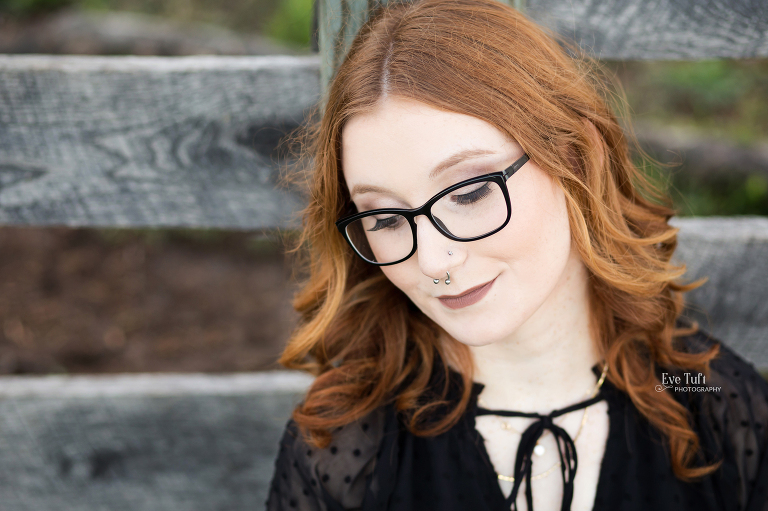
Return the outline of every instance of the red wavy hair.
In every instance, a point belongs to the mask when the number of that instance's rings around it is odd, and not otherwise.
[[[331,440],[332,430],[363,416],[382,405],[393,402],[414,435],[433,436],[451,428],[467,408],[472,386],[472,366],[470,349],[456,341],[422,313],[379,270],[355,257],[333,224],[351,201],[341,171],[341,132],[351,117],[373,110],[387,96],[407,97],[441,109],[481,118],[518,142],[536,164],[555,179],[565,192],[572,238],[589,273],[591,319],[600,353],[608,363],[608,380],[629,396],[641,414],[666,437],[675,476],[686,481],[713,472],[719,465],[693,466],[700,440],[689,424],[688,411],[669,394],[655,392],[657,366],[687,368],[709,374],[709,361],[717,355],[717,346],[704,353],[687,353],[674,347],[673,338],[697,332],[698,325],[683,330],[674,326],[684,307],[683,294],[704,283],[683,284],[676,281],[686,270],[669,262],[677,244],[677,230],[667,223],[675,213],[667,196],[635,166],[630,156],[631,133],[624,133],[611,109],[612,97],[594,63],[510,7],[493,0],[424,0],[381,8],[364,24],[330,85],[322,115],[316,113],[299,137],[304,172],[290,171],[307,185],[307,205],[302,214],[303,228],[290,253],[299,257],[306,276],[293,304],[301,319],[279,361],[285,367],[312,372],[317,377],[293,416],[308,443],[324,448]],[[440,397],[425,398],[437,354],[460,372],[464,383],[461,398],[437,421],[429,420],[433,411],[446,405],[447,386]]]

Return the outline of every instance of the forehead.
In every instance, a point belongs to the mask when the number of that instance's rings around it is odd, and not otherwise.
[[[431,181],[430,174],[438,163],[463,150],[474,150],[478,153],[486,151],[489,155],[473,158],[467,161],[500,161],[512,151],[513,142],[494,126],[478,118],[453,112],[444,111],[417,101],[401,98],[390,98],[379,104],[373,111],[355,116],[348,121],[342,133],[342,170],[350,191],[357,185],[377,186],[398,192],[414,187],[425,186]]]

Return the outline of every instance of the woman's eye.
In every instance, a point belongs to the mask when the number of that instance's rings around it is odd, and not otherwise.
[[[453,196],[452,199],[456,204],[463,205],[472,204],[481,200],[487,196],[492,192],[491,183],[487,181],[483,186],[469,193],[458,195]]]
[[[376,219],[376,224],[368,231],[377,231],[383,229],[393,229],[397,228],[403,219],[403,217],[398,215],[393,216],[381,219]]]

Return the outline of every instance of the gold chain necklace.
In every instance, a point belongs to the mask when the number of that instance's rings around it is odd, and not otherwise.
[[[604,364],[602,373],[591,395],[591,397],[588,392],[584,395],[592,398],[596,396],[604,381],[606,376],[608,367],[606,362]],[[530,480],[536,480],[546,477],[555,469],[561,465],[561,462],[558,462],[542,473],[532,476]],[[582,420],[576,434],[573,439],[574,443],[578,438],[586,422],[588,415],[588,410],[589,406],[584,408]],[[510,430],[521,435],[519,431],[512,427],[506,422],[500,419],[496,416],[492,416],[502,424],[502,429],[506,430]],[[538,440],[534,449],[534,454],[541,456],[546,452],[544,446],[540,445]],[[498,474],[498,479],[514,483],[515,480],[513,476],[509,476]],[[482,398],[478,397],[478,403],[487,408],[487,405]]]

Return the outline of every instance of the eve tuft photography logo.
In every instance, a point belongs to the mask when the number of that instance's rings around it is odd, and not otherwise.
[[[675,392],[720,392],[722,387],[707,386],[705,374],[697,373],[693,374],[685,371],[681,376],[671,375],[667,373],[662,373],[662,384],[656,385],[655,390],[661,392],[667,389],[671,389]]]

